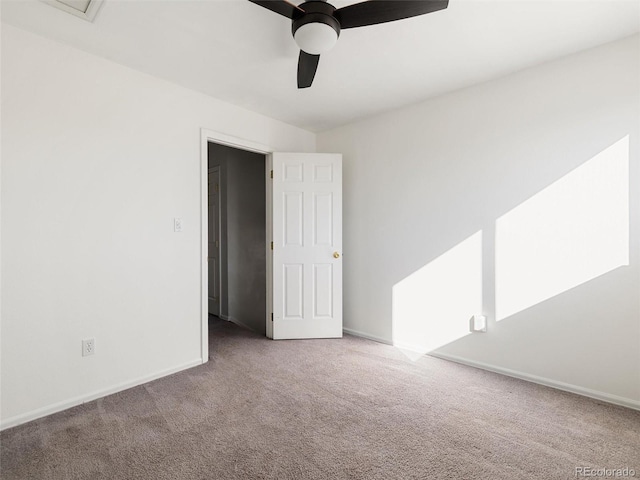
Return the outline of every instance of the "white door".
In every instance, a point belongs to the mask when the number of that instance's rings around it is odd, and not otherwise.
[[[314,338],[329,338],[342,337],[342,156],[338,154],[311,154],[273,153],[272,158],[273,180],[272,186],[273,242],[272,270],[273,314],[271,333],[274,339]]]
[[[208,310],[209,314],[220,316],[220,229],[220,221],[219,217],[220,211],[220,172],[219,167],[214,167],[208,171],[208,280]]]

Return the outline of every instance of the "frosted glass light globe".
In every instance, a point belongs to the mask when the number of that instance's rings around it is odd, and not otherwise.
[[[309,54],[318,55],[328,52],[336,44],[338,37],[338,33],[331,26],[324,23],[314,22],[302,25],[295,33],[294,38],[300,49]]]

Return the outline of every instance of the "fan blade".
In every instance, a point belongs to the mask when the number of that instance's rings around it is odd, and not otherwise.
[[[312,55],[300,50],[297,76],[298,88],[307,88],[311,86],[316,72],[320,56],[321,55]]]
[[[294,13],[297,9],[301,13],[305,13],[301,8],[287,0],[248,0],[253,3],[261,6],[286,17],[293,20]]]
[[[433,12],[447,8],[448,4],[448,0],[370,0],[341,8],[335,11],[335,16],[339,21],[342,29],[358,27],[388,22],[421,15]]]

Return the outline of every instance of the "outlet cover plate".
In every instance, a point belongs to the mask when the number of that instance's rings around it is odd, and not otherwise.
[[[96,354],[95,353],[95,339],[91,338],[89,339],[82,340],[82,356],[87,356]]]

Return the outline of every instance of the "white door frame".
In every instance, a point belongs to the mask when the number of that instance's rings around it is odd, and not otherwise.
[[[265,244],[267,264],[266,269],[266,303],[265,320],[267,327],[267,337],[272,338],[271,324],[268,312],[272,312],[272,297],[271,293],[272,271],[272,258],[270,248],[272,221],[271,183],[270,179],[271,163],[271,153],[275,150],[269,146],[250,140],[207,129],[201,127],[201,210],[200,214],[201,224],[201,251],[200,255],[201,275],[201,349],[202,363],[206,363],[209,359],[208,344],[208,267],[207,263],[208,249],[208,143],[211,142],[265,155],[266,209],[266,233]]]

